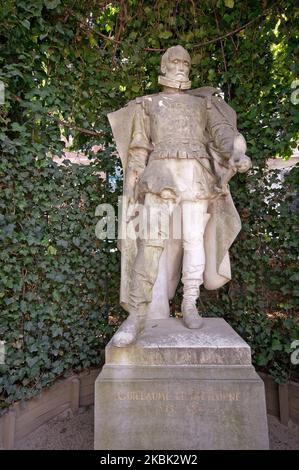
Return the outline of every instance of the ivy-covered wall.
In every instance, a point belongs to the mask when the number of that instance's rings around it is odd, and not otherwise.
[[[8,0],[0,3],[0,79],[5,83],[5,103],[0,105],[0,191],[0,244],[0,339],[6,342],[6,363],[0,366],[0,409],[15,401],[29,397],[65,374],[99,364],[103,359],[102,351],[114,328],[114,323],[125,314],[118,305],[119,283],[119,254],[115,249],[115,242],[100,241],[95,237],[96,206],[104,201],[117,205],[117,197],[121,192],[121,178],[115,177],[118,163],[106,116],[107,112],[117,109],[136,96],[156,92],[161,52],[178,42],[188,49],[193,58],[192,75],[193,87],[208,85],[221,87],[226,98],[238,113],[238,126],[248,142],[248,153],[255,167],[248,175],[238,175],[231,184],[232,193],[242,219],[243,229],[232,249],[233,282],[216,293],[203,293],[202,302],[205,315],[223,315],[252,346],[254,364],[271,373],[279,382],[296,376],[296,366],[290,362],[291,342],[299,338],[297,288],[298,235],[295,228],[298,217],[294,201],[299,169],[293,169],[280,185],[275,184],[278,174],[265,172],[265,159],[278,155],[289,157],[298,138],[299,106],[296,99],[291,100],[292,84],[298,76],[298,11],[292,1],[242,0],[170,1],[124,0],[120,2],[57,0]],[[84,152],[92,158],[90,167],[67,163],[58,167],[51,157],[64,155],[63,137],[73,139],[73,148]],[[91,150],[95,144],[102,149],[95,154]]]

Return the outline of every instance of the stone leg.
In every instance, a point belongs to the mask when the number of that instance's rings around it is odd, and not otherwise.
[[[157,278],[153,287],[152,292],[152,299],[147,308],[146,317],[146,321],[150,321],[152,319],[157,319],[168,318],[170,314],[168,289],[167,256],[168,249],[166,245],[160,258]]]
[[[170,207],[169,203],[156,196],[151,194],[146,194],[145,203],[147,217],[141,230],[138,242],[138,251],[133,267],[129,298],[129,317],[114,337],[114,345],[122,347],[130,344],[136,341],[138,335],[144,329],[147,310],[152,298],[153,287],[157,278],[158,274],[160,258],[169,235],[169,225]]]
[[[153,194],[147,194],[145,198],[145,203],[147,218],[141,231],[137,256],[133,267],[132,280],[130,291],[130,312],[136,312],[137,317],[143,309],[140,306],[151,303],[153,287],[158,276],[160,258],[169,237],[169,227],[172,205],[168,200],[164,200]]]
[[[183,202],[182,207],[183,222],[182,226],[183,230],[183,266],[182,270],[183,296],[182,311],[185,324],[189,328],[200,328],[202,324],[202,320],[197,311],[196,302],[199,296],[199,290],[200,286],[203,282],[203,274],[205,266],[204,233],[207,222],[209,218],[209,214],[207,214],[208,201],[204,200],[199,202]]]

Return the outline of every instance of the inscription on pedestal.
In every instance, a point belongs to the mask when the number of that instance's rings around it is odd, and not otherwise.
[[[164,414],[171,416],[176,414],[183,406],[184,412],[193,414],[201,412],[208,413],[213,402],[231,403],[240,401],[241,397],[240,391],[219,391],[211,390],[186,392],[181,390],[177,391],[153,391],[135,390],[133,391],[119,391],[113,394],[112,398],[115,402],[116,407],[120,401],[127,406],[133,406],[133,403],[151,403],[151,412],[153,415]]]
[[[225,402],[240,401],[240,392],[214,392],[216,391],[208,392],[198,393],[190,395],[189,393],[185,392],[157,392],[131,391],[129,392],[118,392],[112,397],[116,400],[127,401],[182,401],[196,401],[200,402],[205,401],[209,402],[212,401],[221,401]]]

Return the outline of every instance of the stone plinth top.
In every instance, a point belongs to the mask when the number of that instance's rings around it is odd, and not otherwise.
[[[142,334],[134,345],[121,348],[113,346],[112,339],[106,347],[106,364],[125,365],[147,365],[152,366],[183,365],[251,365],[251,351],[249,346],[228,324],[223,318],[205,318],[201,329],[187,329],[181,319],[169,318],[167,319],[151,320]]]

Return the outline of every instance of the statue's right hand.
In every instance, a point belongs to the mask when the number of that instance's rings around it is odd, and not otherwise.
[[[126,193],[127,201],[128,206],[131,205],[135,204],[136,200],[135,193],[135,185],[130,185],[127,189]]]
[[[126,208],[127,206],[126,213],[126,219],[128,223],[131,219],[131,218],[135,216],[136,208],[136,202],[137,202],[135,185],[131,185],[131,186],[127,188],[126,195],[126,204],[127,202]]]
[[[127,173],[126,178],[126,194],[128,205],[131,205],[136,203],[137,199],[136,188],[137,190],[137,184],[140,176],[140,172],[135,169],[131,168],[130,168]]]

